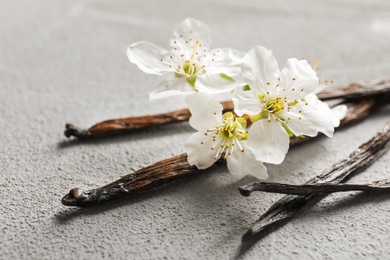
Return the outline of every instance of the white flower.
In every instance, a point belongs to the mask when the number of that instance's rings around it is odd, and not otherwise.
[[[242,118],[236,118],[230,111],[222,115],[223,108],[221,104],[204,93],[199,93],[187,97],[186,100],[192,115],[190,119],[190,125],[198,131],[190,136],[185,146],[188,156],[188,161],[190,165],[194,165],[199,169],[204,169],[210,167],[222,156],[227,160],[227,165],[228,169],[235,177],[240,178],[250,174],[258,178],[263,179],[267,177],[267,172],[265,167],[262,162],[256,159],[254,154],[251,149],[247,147],[247,141],[246,120]]]
[[[150,99],[153,99],[182,94],[190,94],[196,92],[204,92],[210,94],[226,92],[233,90],[236,86],[235,82],[231,77],[239,74],[243,55],[239,52],[233,49],[227,48],[209,50],[210,42],[211,42],[209,28],[203,23],[191,18],[186,18],[179,26],[174,33],[174,37],[171,41],[172,50],[168,51],[152,43],[146,42],[137,42],[127,47],[127,55],[130,61],[135,64],[143,71],[150,74],[162,75],[169,72],[172,74],[170,79],[165,80],[160,83],[157,89],[150,94]]]
[[[244,58],[242,68],[242,74],[245,81],[248,85],[237,89],[233,96],[235,111],[239,116],[246,114],[250,115],[253,123],[248,135],[248,146],[255,152],[256,158],[265,162],[277,164],[282,163],[289,147],[289,136],[300,136],[304,135],[315,136],[320,132],[330,137],[334,134],[334,127],[338,126],[340,118],[345,114],[345,107],[333,112],[326,103],[320,101],[314,93],[319,84],[316,73],[305,60],[289,59],[283,69],[279,71],[277,62],[270,51],[263,47],[257,46],[251,50]]]

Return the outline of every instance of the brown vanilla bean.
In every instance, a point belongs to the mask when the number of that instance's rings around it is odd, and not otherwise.
[[[306,184],[317,184],[326,183],[335,184],[341,182],[355,174],[363,170],[373,163],[390,145],[390,121],[385,126],[382,132],[379,132],[368,141],[363,144],[346,158],[336,163],[319,175],[306,182]],[[320,199],[325,195],[315,194],[310,194],[308,195],[287,195],[272,205],[270,209],[259,218],[242,237],[243,242],[248,242],[261,237],[262,234],[268,230],[281,224],[291,218],[296,214],[307,204],[311,201]]]
[[[81,140],[90,139],[90,138],[107,137],[135,132],[144,129],[151,127],[179,123],[188,121],[191,115],[190,111],[187,109],[183,109],[181,110],[159,114],[143,116],[123,118],[109,120],[98,123],[88,129],[82,129],[75,126],[71,124],[66,124],[66,128],[63,134],[67,137],[73,136]],[[221,102],[224,108],[224,112],[233,110],[233,103],[229,101],[225,102]]]
[[[318,97],[322,100],[328,100],[337,99],[341,98],[347,100],[352,100],[368,98],[381,95],[390,92],[390,77],[388,78],[382,78],[364,81],[357,82],[343,88],[328,88],[319,93],[318,92]]]
[[[159,186],[161,186],[172,181],[189,176],[200,174],[203,172],[195,167],[187,164],[187,154],[183,154],[164,160],[139,170],[131,174],[124,176],[118,180],[93,190],[83,191],[81,189],[77,188],[72,189],[68,194],[63,197],[62,202],[64,205],[73,206],[88,206],[101,203],[112,199],[126,195],[130,195]]]
[[[374,181],[375,182],[364,184],[351,184],[329,183],[306,184],[300,185],[296,185],[280,183],[262,182],[254,183],[245,185],[239,188],[241,195],[246,196],[250,196],[251,192],[257,191],[286,194],[297,195],[305,195],[325,193],[343,192],[352,191],[379,191],[390,192],[390,182],[389,178],[384,180]]]
[[[133,117],[123,118],[108,120],[98,123],[88,129],[82,129],[77,127],[72,124],[66,124],[64,133],[67,138],[73,136],[81,140],[93,138],[107,137],[135,132],[150,127],[178,123],[188,121],[191,114],[188,109],[179,110],[167,113],[152,115]],[[322,100],[340,99],[351,100],[362,99],[370,97],[376,97],[381,95],[390,93],[390,78],[382,78],[384,79],[379,79],[354,83],[346,87],[338,88],[330,88],[318,93],[318,97]],[[223,102],[225,112],[228,111],[232,111],[234,107],[231,101]]]
[[[131,195],[163,185],[185,177],[196,175],[204,172],[188,165],[186,155],[183,154],[178,156],[164,160],[125,176],[116,181],[95,189],[84,191],[77,188],[73,189],[62,199],[62,204],[70,206],[88,206],[96,204],[122,196]],[[348,110],[346,118],[343,120],[341,125],[344,126],[367,117],[375,108],[383,103],[373,99],[347,104]],[[291,138],[291,145],[296,145],[314,138]]]

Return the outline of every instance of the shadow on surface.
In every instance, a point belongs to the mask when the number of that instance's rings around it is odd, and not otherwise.
[[[346,197],[341,199],[341,200],[336,202],[331,205],[318,210],[318,212],[326,211],[325,212],[325,213],[329,211],[336,212],[345,211],[358,205],[364,205],[370,203],[376,202],[377,203],[383,202],[387,200],[389,200],[388,192],[374,191],[365,191],[361,192],[355,192],[355,194],[349,195],[351,196],[345,195]]]

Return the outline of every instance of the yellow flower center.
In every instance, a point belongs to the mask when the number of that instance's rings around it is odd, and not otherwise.
[[[241,140],[246,140],[247,138],[248,131],[246,131],[246,120],[243,118],[237,118],[232,112],[228,112],[223,115],[222,122],[214,128],[206,131],[205,135],[208,136],[212,134],[212,139],[215,144],[211,148],[211,150],[216,150],[216,153],[214,157],[215,160],[219,158],[225,152],[225,158],[231,154],[236,143],[238,145],[237,149],[239,149],[244,152],[240,143]],[[200,143],[203,144],[207,141],[206,140]]]

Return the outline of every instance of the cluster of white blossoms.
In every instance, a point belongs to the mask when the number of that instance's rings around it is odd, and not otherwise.
[[[231,91],[235,89],[237,84],[232,77],[238,75],[241,70],[241,64],[244,53],[229,48],[209,49],[211,39],[209,28],[203,23],[194,19],[186,18],[174,32],[174,36],[170,43],[172,50],[168,51],[152,43],[146,42],[137,42],[127,47],[127,55],[130,61],[135,64],[143,71],[150,74],[163,75],[167,73],[172,74],[171,78],[165,80],[160,83],[157,89],[150,94],[150,99],[156,99],[174,95],[187,94],[192,94],[198,92],[202,92],[210,94],[216,94]]]
[[[161,82],[158,88],[150,94],[150,100],[180,94],[187,94],[186,101],[191,112],[190,125],[198,131],[189,138],[185,146],[188,156],[188,163],[200,169],[208,168],[221,158],[226,159],[229,171],[239,179],[250,174],[262,180],[267,177],[267,171],[263,163],[278,164],[282,163],[289,148],[290,136],[315,136],[320,132],[330,137],[346,113],[346,106],[340,106],[330,109],[328,105],[317,98],[316,94],[322,87],[315,72],[306,60],[289,59],[284,68],[280,71],[276,60],[270,51],[263,47],[257,45],[245,55],[236,50],[225,48],[209,50],[210,36],[208,26],[194,19],[187,18],[178,27],[171,42],[171,52],[147,42],[138,42],[129,46],[127,52],[128,58],[146,73],[162,75],[171,71],[172,77]],[[223,113],[223,106],[210,95],[224,92],[233,92],[234,112]],[[239,84],[232,78],[241,73],[244,83]]]

